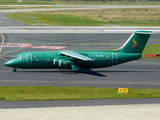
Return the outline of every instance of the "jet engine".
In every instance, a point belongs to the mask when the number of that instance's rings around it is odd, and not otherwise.
[[[60,61],[59,59],[59,67],[66,68],[70,68],[72,64],[73,63],[69,60],[65,60],[61,59]]]
[[[57,66],[59,66],[59,60],[62,60],[60,59],[55,58],[53,61],[53,64]]]

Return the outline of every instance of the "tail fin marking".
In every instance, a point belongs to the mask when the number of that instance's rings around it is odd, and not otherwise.
[[[150,31],[137,31],[133,33],[124,44],[123,46],[122,46],[118,49],[117,50],[124,53],[142,53],[147,42],[151,34],[154,34]]]

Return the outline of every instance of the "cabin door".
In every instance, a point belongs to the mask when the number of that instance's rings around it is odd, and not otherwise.
[[[117,53],[112,53],[112,62],[113,64],[117,63]]]
[[[32,64],[32,54],[31,53],[27,53],[26,56],[26,63],[28,64]]]

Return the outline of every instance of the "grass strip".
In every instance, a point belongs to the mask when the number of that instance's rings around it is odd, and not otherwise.
[[[7,16],[11,18],[16,20],[25,24],[32,25],[43,25],[47,26],[51,25],[62,26],[97,26],[107,24],[107,22],[100,21],[92,19],[81,17],[75,15],[71,15],[63,14],[53,15],[49,13],[45,12],[36,12],[30,13],[31,12],[27,13],[16,13],[8,14]]]
[[[127,0],[115,1],[111,2],[113,1],[107,0],[109,1],[105,0],[107,1],[101,0],[101,1],[99,0],[95,1],[97,0],[93,1],[94,0],[90,1],[86,0],[87,1],[81,0],[77,0],[79,1],[75,0],[64,1],[56,0],[49,1],[45,0],[21,0],[24,2],[18,2],[18,0],[0,0],[0,4],[3,5],[16,5],[14,4],[19,5],[160,5],[160,2],[158,1],[152,1],[138,2],[134,2]]]
[[[95,10],[84,10],[64,11],[53,11],[48,13],[47,11],[45,12],[33,12],[17,13],[13,13],[7,14],[7,17],[23,23],[28,25],[32,25],[55,26],[157,26],[155,27],[160,26],[160,18],[159,14],[160,8],[140,8],[132,9],[134,8],[131,8],[127,9],[115,9]],[[43,20],[40,18],[44,18],[44,20]],[[52,21],[47,21],[47,20],[51,20]],[[58,23],[56,22],[54,21],[58,21]]]
[[[129,93],[127,94],[117,93],[117,88],[107,88],[89,87],[60,87],[38,86],[14,86],[10,87],[6,86],[1,86],[0,89],[0,100],[3,101],[38,101],[57,100],[78,100],[97,99],[115,99],[134,98],[159,98],[160,96],[160,89],[129,89]]]
[[[160,44],[156,44],[152,45],[147,45],[144,50],[143,53],[142,57],[143,55],[143,58],[148,58],[144,56],[146,55],[144,54],[160,54]]]

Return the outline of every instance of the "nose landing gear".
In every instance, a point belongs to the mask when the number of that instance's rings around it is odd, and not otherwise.
[[[17,69],[15,68],[14,67],[13,72],[17,72]]]

